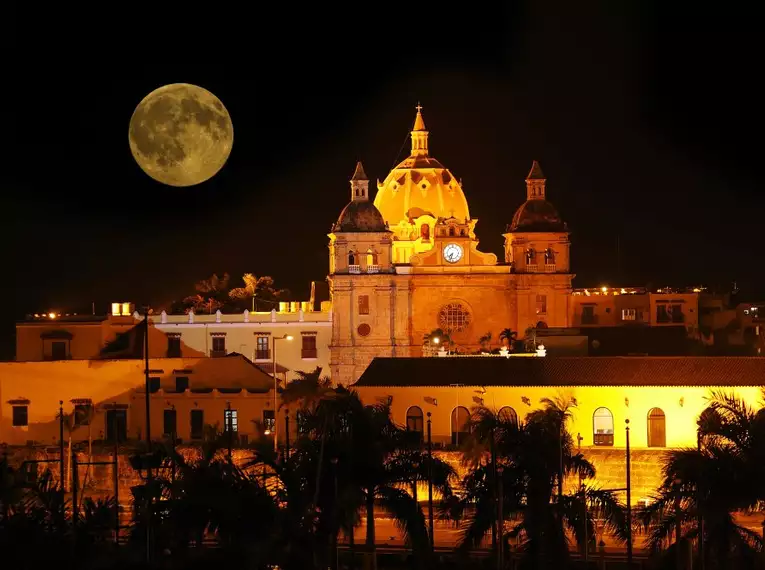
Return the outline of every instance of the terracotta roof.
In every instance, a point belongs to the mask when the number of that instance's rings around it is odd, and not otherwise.
[[[765,385],[765,358],[761,357],[499,357],[425,357],[421,358],[375,358],[356,383],[355,387],[376,386],[447,386],[457,384],[472,386],[756,386]]]

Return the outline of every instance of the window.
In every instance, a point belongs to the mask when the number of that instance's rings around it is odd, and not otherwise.
[[[438,315],[438,322],[441,328],[448,332],[462,332],[468,327],[471,321],[471,316],[467,309],[460,303],[456,302],[448,304],[441,308]]]
[[[310,358],[317,358],[316,334],[303,334],[302,339],[302,347],[301,356],[303,359]]]
[[[622,309],[621,317],[623,321],[634,321],[638,320],[638,313],[637,309],[631,308],[627,309]]]
[[[179,376],[175,378],[176,388],[176,392],[182,393],[189,389],[189,378],[184,376]]]
[[[167,358],[178,358],[182,356],[181,343],[181,339],[180,335],[175,334],[167,336]]]
[[[211,356],[224,356],[226,353],[226,340],[225,336],[219,335],[212,337],[212,351]]]
[[[376,265],[377,265],[378,258],[377,253],[373,252],[370,248],[367,251],[367,266]]]
[[[550,265],[556,264],[555,263],[555,254],[552,249],[549,248],[545,250],[545,264]]]
[[[270,337],[265,335],[260,335],[256,337],[256,360],[270,360],[271,357],[270,352]]]
[[[648,414],[648,447],[666,447],[666,420],[664,412],[659,408],[652,408]]]
[[[430,236],[430,228],[428,224],[422,224],[421,229],[421,237],[423,241],[425,241],[429,240]]]
[[[105,417],[106,429],[106,440],[113,441],[122,442],[127,440],[127,409],[107,409]]]
[[[597,318],[595,314],[595,305],[583,305],[582,307],[581,324],[585,325],[597,323]]]
[[[455,228],[452,226],[450,226],[449,229],[449,236],[451,237],[455,236]]]
[[[451,439],[452,445],[461,445],[466,439],[469,434],[468,430],[469,412],[464,406],[459,406],[452,411],[451,418]]]
[[[356,256],[354,252],[350,252],[348,256],[348,264],[351,265],[357,265],[356,258]]]
[[[542,315],[547,313],[546,295],[542,295],[538,294],[536,297],[536,314]]]
[[[526,264],[528,265],[532,265],[536,263],[536,252],[532,249],[528,249],[526,252]]]
[[[177,428],[177,417],[175,409],[165,409],[163,416],[163,435],[167,437],[176,438]]]
[[[67,341],[52,341],[51,346],[51,356],[52,360],[64,360],[68,358],[67,349]]]
[[[157,393],[160,388],[160,378],[158,377],[150,377],[149,380],[149,392],[152,393]]]
[[[237,410],[231,409],[225,409],[224,412],[224,431],[229,432],[238,432],[238,419]]]
[[[274,410],[263,410],[263,420],[264,428],[267,432],[271,433],[275,430],[275,426],[276,422]]]
[[[423,422],[423,412],[421,408],[417,406],[413,406],[408,409],[406,417],[406,430],[414,432],[418,432],[422,434],[424,425]]]
[[[614,446],[614,421],[613,416],[609,409],[603,407],[596,409],[593,415],[593,425],[594,445],[599,446]]]
[[[14,405],[12,408],[12,427],[28,427],[28,405]]]
[[[369,315],[369,295],[359,295],[358,300],[358,309],[359,315]]]
[[[74,416],[75,424],[85,426],[90,424],[93,410],[92,400],[88,399],[71,400],[74,405]]]
[[[518,424],[518,419],[516,411],[510,406],[506,406],[499,409],[498,416],[501,422],[505,422]]]
[[[204,435],[204,411],[199,409],[193,409],[190,413],[191,435],[191,439],[202,439]]]

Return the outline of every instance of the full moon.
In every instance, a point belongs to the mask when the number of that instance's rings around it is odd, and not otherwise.
[[[179,83],[163,86],[153,91],[138,104],[130,120],[129,133],[129,142],[132,154],[142,170],[157,182],[176,187],[186,187],[199,184],[213,177],[226,163],[233,145],[233,125],[228,112],[223,104],[215,95],[203,88],[191,84]]]

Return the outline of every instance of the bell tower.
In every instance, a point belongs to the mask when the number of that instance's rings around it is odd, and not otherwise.
[[[568,228],[546,195],[546,178],[538,162],[534,160],[526,179],[527,199],[515,213],[505,236],[505,261],[510,264],[512,273],[517,274],[518,308],[518,326],[521,331],[530,326],[548,327],[568,327],[568,300],[574,275],[570,273],[570,245]]]

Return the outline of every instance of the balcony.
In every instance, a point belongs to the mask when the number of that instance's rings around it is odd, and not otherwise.
[[[210,353],[210,357],[224,357],[227,355],[227,351],[225,349],[223,350],[211,350]]]
[[[580,325],[598,325],[598,316],[593,314],[581,314]]]
[[[378,265],[368,265],[367,268],[367,273],[371,274],[375,274],[380,272],[380,266]]]
[[[166,357],[169,358],[180,358],[182,357],[182,353],[180,347],[176,348],[168,348],[166,352]]]
[[[271,353],[270,349],[268,350],[257,350],[255,356],[256,360],[271,360]]]
[[[317,358],[317,349],[315,348],[305,348],[301,350],[301,358],[306,359],[313,359]]]
[[[681,324],[685,322],[684,314],[680,313],[674,314],[661,314],[657,315],[657,324]]]
[[[555,273],[556,271],[556,264],[545,264],[544,267],[544,272],[547,273]]]
[[[349,265],[348,268],[348,272],[352,274],[360,274],[361,272],[361,266],[359,265]]]
[[[46,361],[72,360],[72,354],[59,354],[55,355],[51,354],[43,354],[43,360]]]
[[[526,267],[526,272],[538,272],[538,265],[536,264],[527,264]]]
[[[614,433],[594,433],[594,446],[614,446]]]

